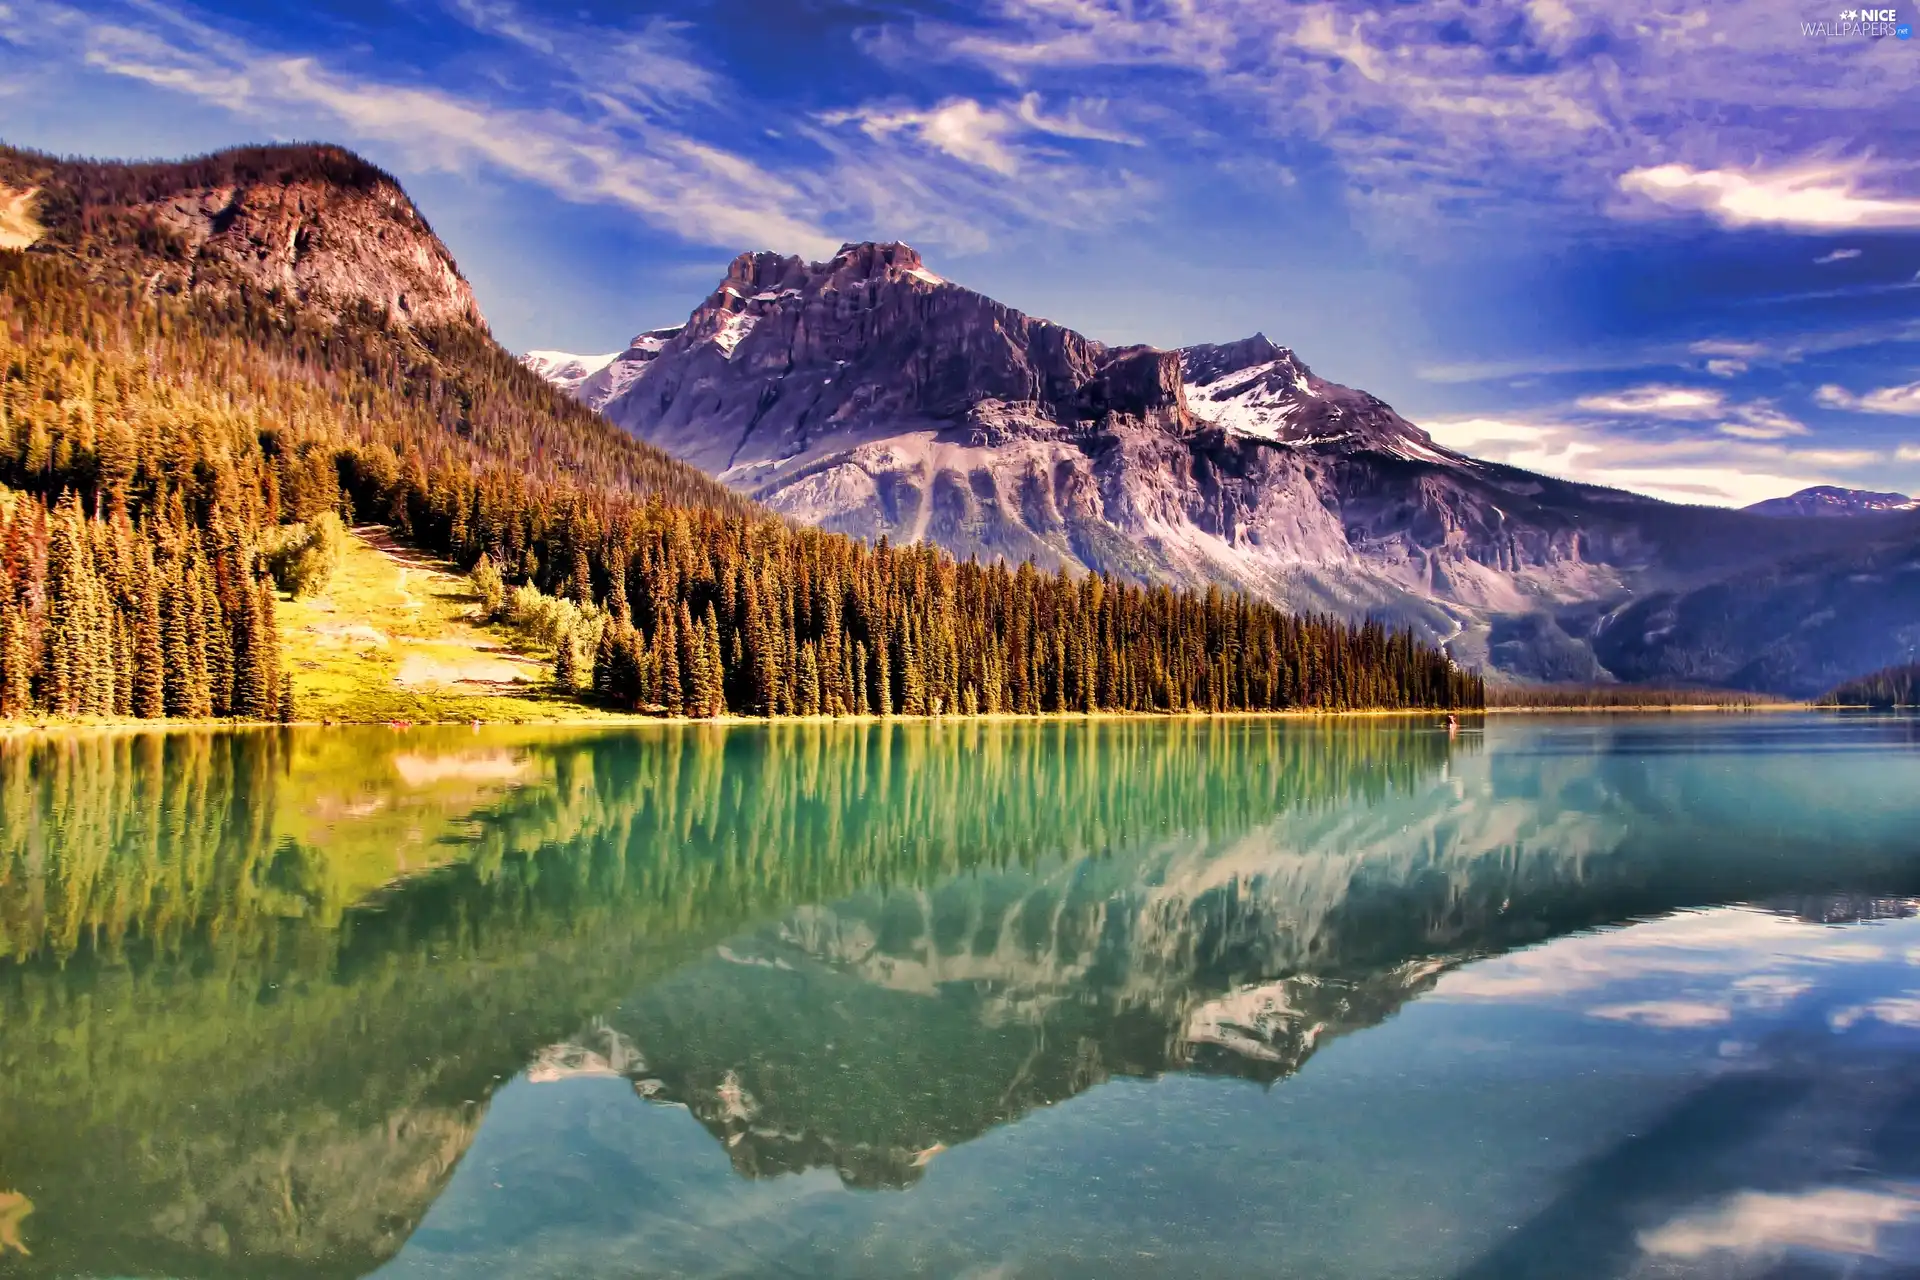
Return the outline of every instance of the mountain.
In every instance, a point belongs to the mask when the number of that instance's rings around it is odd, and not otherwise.
[[[242,147],[182,162],[134,163],[67,161],[11,150],[0,156],[0,197],[20,202],[37,197],[36,226],[15,238],[68,252],[95,280],[137,279],[145,296],[176,295],[230,301],[244,292],[271,295],[312,312],[336,315],[344,308],[366,307],[408,324],[463,323],[485,327],[480,309],[451,255],[394,179],[341,147],[322,146]]]
[[[175,307],[183,332],[172,346],[196,346],[199,365],[247,354],[265,356],[266,369],[229,369],[237,394],[274,382],[273,399],[300,387],[323,388],[338,406],[384,394],[401,402],[381,405],[374,431],[399,455],[412,445],[428,461],[451,455],[544,478],[560,477],[637,495],[657,492],[738,511],[746,505],[695,471],[615,431],[528,372],[490,337],[483,313],[451,254],[395,179],[342,147],[319,144],[243,147],[170,163],[69,160],[0,145],[0,201],[9,246],[22,249],[11,294],[36,290],[109,317],[115,330],[146,322],[162,308]],[[43,326],[55,333],[64,317]]]
[[[1676,505],[1472,459],[1446,449],[1375,396],[1328,381],[1264,335],[1173,351],[1106,345],[942,279],[908,245],[863,243],[816,264],[768,253],[742,254],[682,327],[651,331],[574,392],[624,429],[794,519],[871,540],[929,541],[957,555],[1099,571],[1127,581],[1238,588],[1293,610],[1389,618],[1449,647],[1455,658],[1520,679],[1604,682],[1650,666],[1641,660],[1614,670],[1601,655],[1631,651],[1619,613],[1648,594],[1692,592],[1795,556],[1856,555],[1870,538],[1920,541],[1920,521],[1885,515],[1867,524]],[[1800,693],[1832,682],[1814,674],[1883,651],[1890,662],[1899,643],[1885,630],[1794,650],[1809,668],[1753,665],[1761,650],[1789,645],[1796,621],[1762,601],[1752,614],[1774,628],[1707,653],[1639,633],[1665,656],[1654,667],[1724,669],[1731,680],[1764,668],[1770,688]]]
[[[1784,497],[1765,500],[1748,506],[1744,510],[1757,514],[1772,516],[1843,517],[1864,514],[1920,509],[1920,502],[1904,494],[1849,489],[1832,486],[1813,486]]]

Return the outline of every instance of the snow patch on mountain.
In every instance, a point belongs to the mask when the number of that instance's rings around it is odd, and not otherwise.
[[[760,316],[742,311],[728,316],[710,341],[730,358],[739,344],[757,326]]]
[[[597,411],[624,393],[649,365],[683,329],[683,324],[645,331],[635,336],[627,348],[613,353],[586,356],[547,350],[528,352],[522,359],[523,364],[540,377]]]
[[[572,391],[587,379],[612,363],[621,353],[617,351],[598,355],[584,355],[548,350],[528,351],[522,358],[522,363],[541,378],[564,390]]]
[[[1270,361],[1240,372],[1210,386],[1199,386],[1189,382],[1184,385],[1188,410],[1196,417],[1234,433],[1278,442],[1286,438],[1289,419],[1299,407],[1291,389],[1280,390],[1271,386],[1266,376],[1279,366],[1280,361]]]

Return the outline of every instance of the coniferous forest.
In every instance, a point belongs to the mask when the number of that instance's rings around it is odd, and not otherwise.
[[[1888,709],[1920,706],[1920,663],[1911,663],[1885,668],[1846,682],[1833,689],[1820,699],[1820,705],[1862,707]]]
[[[0,254],[0,714],[293,718],[299,707],[281,661],[271,549],[284,529],[322,516],[389,524],[397,535],[469,568],[500,592],[527,587],[576,606],[555,665],[560,686],[626,710],[693,715],[929,714],[1471,707],[1484,703],[1482,680],[1408,634],[1321,617],[1300,618],[1219,589],[1200,593],[955,560],[931,548],[878,546],[785,523],[608,424],[537,380],[475,324],[411,325],[366,305],[316,315],[274,292],[156,293],[118,265],[128,254],[169,255],[165,228],[121,212],[116,166],[42,166],[43,216],[62,219],[43,246]],[[163,166],[124,166],[150,187]]]

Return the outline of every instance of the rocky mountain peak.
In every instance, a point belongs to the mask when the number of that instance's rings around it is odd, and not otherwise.
[[[1278,360],[1292,360],[1291,350],[1272,343],[1263,333],[1257,332],[1247,338],[1220,344],[1197,344],[1181,350],[1184,375],[1195,383],[1206,384],[1240,371],[1268,365]]]
[[[862,242],[843,244],[829,264],[835,275],[847,279],[894,279],[910,277],[929,283],[937,281],[927,269],[919,252],[906,244],[898,242]]]

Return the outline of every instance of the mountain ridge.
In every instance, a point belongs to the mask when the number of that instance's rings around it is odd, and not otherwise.
[[[1802,489],[1792,494],[1751,504],[1741,509],[1751,513],[1772,516],[1848,517],[1867,514],[1920,510],[1920,501],[1902,493],[1861,490],[1828,485],[1820,485]]]

